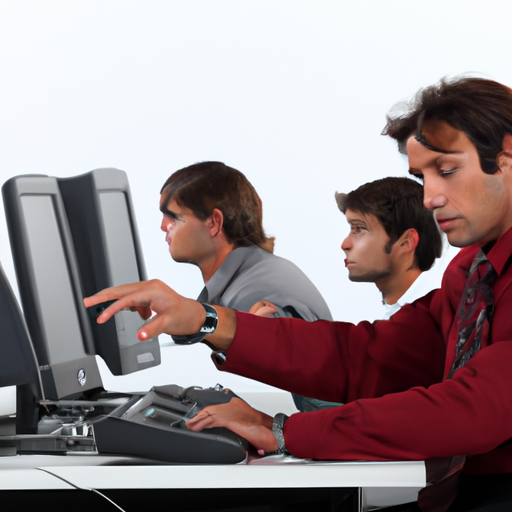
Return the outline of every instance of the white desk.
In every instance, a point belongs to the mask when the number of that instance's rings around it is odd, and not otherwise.
[[[357,510],[372,510],[372,495],[377,491],[382,506],[382,495],[389,491],[394,500],[398,491],[410,492],[426,485],[425,467],[423,462],[319,462],[281,456],[251,457],[244,463],[233,465],[171,465],[122,456],[107,456],[90,453],[79,453],[70,455],[24,455],[0,457],[0,501],[4,498],[6,491],[18,492],[17,496],[28,496],[35,491],[54,491],[52,499],[59,495],[58,491],[95,490],[137,490],[149,492],[195,490],[212,490],[210,492],[244,490],[253,492],[260,490],[285,490],[297,493],[305,489],[323,490],[356,488],[361,489]],[[271,414],[282,411],[290,414],[294,412],[290,395],[282,393],[244,394],[245,399],[254,406]]]
[[[307,488],[326,489],[346,488],[375,489],[409,489],[425,486],[425,468],[423,462],[317,462],[278,456],[253,459],[246,464],[226,465],[140,465],[140,460],[127,457],[112,457],[89,454],[67,455],[69,456],[27,455],[0,458],[0,490],[31,491],[35,490],[112,489],[299,489]],[[359,510],[369,510],[372,503],[360,503]]]
[[[62,456],[38,455],[25,455],[0,458],[0,489],[69,489],[69,484],[59,481],[58,476],[81,488],[119,488],[221,488],[227,486],[232,488],[371,487],[416,487],[425,485],[425,467],[423,462],[319,462],[280,456],[271,456],[249,461],[247,464],[225,465],[141,465],[139,460],[133,458],[85,454]],[[50,473],[55,476],[49,488],[47,477]],[[35,480],[25,480],[22,475],[31,475]]]

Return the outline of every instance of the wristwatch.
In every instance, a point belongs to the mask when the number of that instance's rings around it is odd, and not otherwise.
[[[198,332],[194,334],[177,336],[173,335],[172,337],[174,342],[177,344],[193,344],[202,341],[206,337],[214,333],[217,327],[218,321],[218,316],[215,308],[210,305],[205,303],[200,303],[204,308],[206,313],[205,320],[202,326]]]
[[[277,442],[278,448],[277,452],[281,454],[290,454],[286,448],[283,431],[285,423],[289,417],[283,413],[279,413],[274,416],[272,427],[272,432]]]

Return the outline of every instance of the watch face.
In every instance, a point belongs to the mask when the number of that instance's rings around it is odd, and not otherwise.
[[[201,333],[210,334],[214,333],[217,326],[218,318],[216,310],[212,306],[203,303],[202,305],[205,309],[206,313],[206,317],[203,325],[200,330]]]
[[[216,328],[217,324],[217,318],[212,318],[207,316],[203,325],[200,330],[200,332],[210,334],[214,332]]]

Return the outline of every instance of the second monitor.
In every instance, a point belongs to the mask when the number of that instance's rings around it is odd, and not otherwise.
[[[69,178],[58,178],[58,182],[73,240],[83,292],[86,297],[105,288],[147,279],[127,175],[118,169],[109,168],[94,170],[85,174]],[[124,375],[160,364],[160,350],[157,337],[144,343],[137,340],[136,333],[144,323],[138,314],[128,311],[122,311],[116,314],[113,320],[100,325],[95,320],[100,312],[91,307],[90,314],[96,353],[102,356],[114,375]],[[117,339],[117,343],[112,343],[112,339]]]

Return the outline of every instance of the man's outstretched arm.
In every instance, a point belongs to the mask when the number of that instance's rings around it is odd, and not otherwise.
[[[124,309],[137,310],[143,319],[148,320],[138,332],[138,337],[142,342],[163,333],[171,335],[190,335],[198,332],[204,323],[206,314],[202,305],[197,301],[183,297],[159,280],[152,280],[117,286],[105,289],[90,297],[84,298],[84,305],[88,308],[107,301],[115,301],[98,316],[98,323],[104,323],[116,313]],[[218,323],[215,332],[207,338],[208,343],[218,350],[227,350],[231,344],[236,330],[236,316],[234,311],[220,306],[215,306],[218,316]]]

